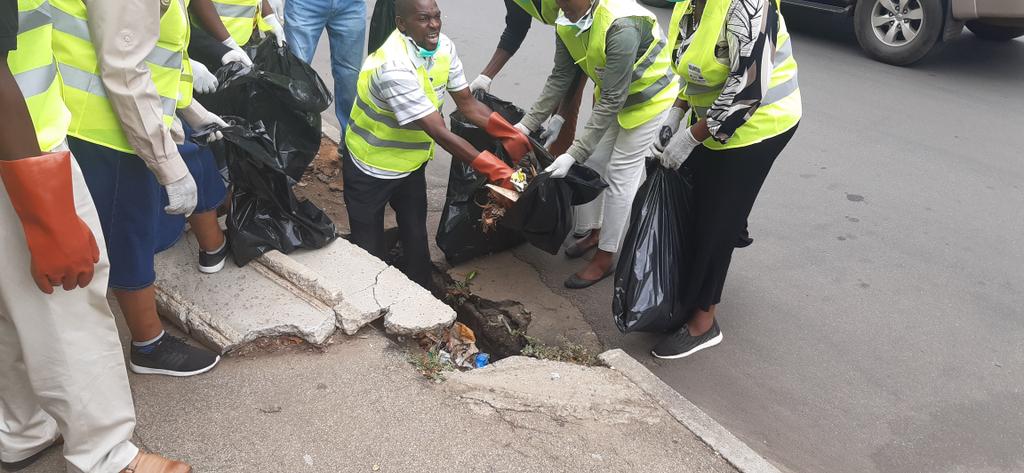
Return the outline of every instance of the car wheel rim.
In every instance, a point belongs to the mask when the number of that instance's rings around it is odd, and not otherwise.
[[[876,0],[871,15],[871,23],[874,34],[882,43],[892,47],[901,47],[912,43],[918,36],[924,24],[924,10],[919,0]]]

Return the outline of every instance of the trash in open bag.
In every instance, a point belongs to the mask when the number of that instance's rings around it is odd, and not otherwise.
[[[237,266],[243,266],[253,259],[272,249],[288,253],[299,247],[311,249],[321,248],[336,238],[335,225],[323,211],[310,201],[297,199],[292,189],[297,182],[285,173],[286,161],[274,150],[274,144],[260,123],[249,124],[235,117],[223,117],[232,125],[220,130],[225,138],[210,145],[216,153],[221,153],[227,162],[232,184],[231,205],[227,220],[228,236],[233,257]]]
[[[587,203],[595,199],[608,185],[595,170],[583,165],[573,164],[564,179],[552,179],[549,173],[541,173],[533,179],[500,221],[500,225],[508,229],[521,233],[530,244],[553,255],[557,253],[574,225],[573,206]],[[552,161],[550,153],[530,138],[539,161],[548,163]]]
[[[647,169],[647,179],[637,192],[633,202],[630,220],[621,251],[615,274],[612,310],[616,325],[621,332],[665,332],[680,328],[687,320],[690,308],[684,306],[680,285],[689,266],[691,243],[689,238],[693,212],[692,189],[685,167],[678,172],[650,162]]]
[[[481,256],[515,247],[525,240],[518,232],[504,230],[487,232],[483,230],[481,220],[483,212],[482,205],[489,199],[485,176],[480,175],[468,164],[453,158],[451,162],[446,198],[436,238],[436,243],[450,263],[457,264]],[[514,166],[500,142],[492,137],[484,130],[471,123],[457,110],[450,115],[451,131],[466,140],[478,150],[490,151],[509,165]],[[523,110],[508,102],[478,90],[475,97],[511,123],[517,123],[524,114]]]
[[[296,181],[300,178],[319,151],[321,140],[321,112],[327,108],[331,101],[330,93],[313,70],[299,60],[284,48],[279,48],[271,37],[260,44],[254,66],[250,67],[237,62],[230,63],[218,69],[216,75],[220,84],[215,92],[198,97],[205,108],[221,116],[234,116],[243,118],[249,123],[262,122],[287,174]]]

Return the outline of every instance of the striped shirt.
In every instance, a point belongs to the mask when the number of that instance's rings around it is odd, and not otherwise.
[[[405,125],[439,111],[423,91],[419,77],[416,72],[418,67],[425,66],[428,71],[436,64],[432,58],[422,58],[417,55],[418,47],[408,38],[408,58],[397,58],[387,61],[370,76],[369,97],[377,107],[395,114],[399,125]],[[435,93],[443,101],[445,92],[457,92],[467,88],[469,84],[465,77],[462,64],[458,57],[454,44],[446,35],[441,34],[438,43],[439,51],[448,53],[451,58],[449,76],[447,85],[435,86]],[[383,179],[399,179],[410,174],[379,169],[363,162],[355,155],[353,161],[361,171],[372,177]]]

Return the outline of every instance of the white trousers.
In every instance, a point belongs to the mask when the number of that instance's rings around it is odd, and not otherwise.
[[[613,253],[618,252],[628,224],[633,200],[645,174],[645,160],[649,146],[655,138],[667,114],[667,111],[632,129],[623,129],[616,121],[606,132],[585,164],[598,172],[610,186],[595,200],[576,208],[575,219],[575,232],[580,233],[595,229],[601,229],[598,249]]]
[[[58,435],[64,435],[63,449],[68,471],[76,473],[117,473],[138,454],[138,448],[130,442],[135,424],[135,413],[122,351],[113,315],[105,297],[109,268],[99,219],[79,167],[72,158],[74,196],[78,214],[92,230],[102,254],[89,287],[66,291],[58,286],[50,296],[39,290],[30,275],[30,256],[21,224],[4,187],[0,185],[0,279],[0,458],[5,462],[21,461],[48,447]]]

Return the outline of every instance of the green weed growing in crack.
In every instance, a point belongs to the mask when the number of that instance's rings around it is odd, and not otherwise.
[[[446,302],[452,303],[457,306],[463,304],[472,298],[473,294],[471,288],[472,281],[477,277],[477,271],[470,271],[462,281],[454,281],[447,289],[445,297]]]
[[[599,360],[597,356],[581,344],[572,342],[564,337],[559,338],[561,343],[557,346],[551,346],[545,344],[536,338],[524,335],[527,341],[527,345],[521,350],[521,355],[541,359],[556,361],[573,363],[588,366],[594,366],[599,364]]]
[[[444,372],[456,370],[450,359],[442,357],[437,349],[433,349],[428,352],[422,353],[408,353],[408,362],[415,367],[418,372],[428,379],[434,382],[442,382],[445,378]]]

